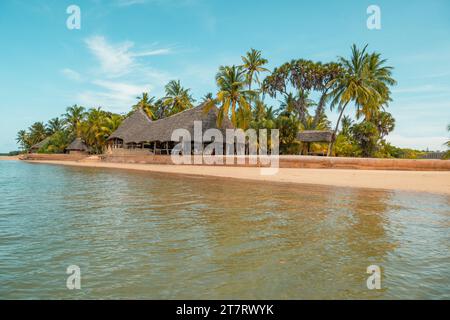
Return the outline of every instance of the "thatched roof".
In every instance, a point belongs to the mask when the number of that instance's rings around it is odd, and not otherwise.
[[[37,143],[30,147],[30,151],[37,151],[43,147],[49,142],[50,138],[50,137],[51,136],[47,137],[41,141]]]
[[[71,151],[88,151],[89,149],[88,147],[81,138],[77,138],[73,141],[72,141],[66,149],[66,150]]]
[[[216,121],[219,110],[214,106],[207,114],[203,112],[203,104],[196,107],[183,111],[172,116],[154,121],[150,121],[143,111],[139,109],[123,122],[121,126],[109,137],[109,139],[120,138],[126,143],[134,143],[158,141],[162,142],[167,141],[171,141],[171,137],[174,130],[179,129],[185,129],[191,134],[192,140],[194,137],[194,121],[202,121],[202,127],[203,133],[208,129],[217,127]],[[229,119],[225,118],[220,129],[225,137],[225,130],[233,128]]]
[[[118,129],[111,134],[107,140],[116,138],[124,140],[124,142],[135,142],[135,138],[145,131],[152,122],[151,120],[141,108],[139,108],[122,122]]]
[[[331,131],[324,131],[308,130],[304,130],[306,131],[299,132],[296,138],[302,142],[329,142],[331,141],[333,136],[333,132]]]

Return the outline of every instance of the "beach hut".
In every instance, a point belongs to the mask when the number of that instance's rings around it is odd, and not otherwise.
[[[224,118],[221,128],[217,128],[218,107],[214,107],[206,114],[203,109],[204,103],[198,106],[181,112],[166,118],[153,121],[149,118],[142,109],[136,110],[131,116],[124,120],[120,127],[108,138],[108,151],[113,153],[122,150],[132,151],[136,153],[170,154],[170,152],[177,142],[172,141],[172,133],[177,129],[184,129],[189,132],[193,143],[194,135],[194,121],[201,121],[202,125],[202,134],[209,129],[219,129],[225,138],[226,129],[233,129],[230,119]],[[205,144],[211,141],[203,141]]]
[[[306,131],[299,132],[297,136],[297,139],[303,143],[307,143],[307,154],[311,154],[310,151],[310,144],[313,143],[329,143],[332,141],[333,137],[333,131],[327,130],[320,131],[318,130],[304,130]]]
[[[77,138],[73,141],[72,141],[66,149],[66,153],[67,152],[70,154],[86,154],[89,152],[89,148],[84,142],[81,138]]]
[[[51,137],[47,137],[41,141],[40,142],[35,144],[29,148],[29,153],[36,153],[49,142],[50,138]]]

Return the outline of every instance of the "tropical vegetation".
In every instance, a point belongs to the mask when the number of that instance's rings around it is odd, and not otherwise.
[[[386,137],[395,127],[395,119],[387,110],[391,101],[391,87],[396,84],[393,74],[393,68],[380,53],[368,51],[368,46],[359,47],[353,44],[349,57],[339,57],[334,61],[326,63],[302,59],[295,59],[275,67],[271,72],[268,68],[268,61],[259,50],[251,49],[241,57],[240,64],[224,66],[220,66],[215,77],[217,92],[207,92],[200,100],[205,113],[215,106],[219,109],[217,125],[221,125],[227,117],[235,127],[246,129],[279,129],[280,145],[280,154],[314,154],[355,157],[414,158],[422,156],[424,152],[408,149],[397,148],[386,141]],[[81,106],[75,105],[68,107],[62,116],[51,119],[46,123],[36,122],[26,130],[20,130],[17,134],[17,142],[25,152],[33,145],[47,138],[45,146],[39,152],[62,152],[74,138],[82,138],[95,154],[103,152],[107,138],[120,124],[123,119],[139,108],[143,110],[151,120],[156,120],[173,115],[193,107],[195,102],[189,88],[184,88],[179,80],[172,80],[164,87],[165,93],[163,97],[158,98],[145,91],[139,96],[128,114],[122,115],[108,112],[100,108],[92,108],[87,110]],[[303,143],[297,139],[298,133],[304,130],[331,131],[333,137],[330,143]],[[337,112],[337,121],[331,121],[328,117],[330,113]],[[445,144],[450,148],[450,140]]]

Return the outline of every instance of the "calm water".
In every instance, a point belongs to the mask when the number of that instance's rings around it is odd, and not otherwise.
[[[257,299],[376,298],[437,299],[450,298],[450,197],[438,195],[305,186],[271,185],[245,182],[171,176],[118,170],[78,168],[0,161],[0,298],[179,298],[198,299],[253,298]],[[382,290],[368,290],[366,286],[366,267],[373,263],[382,267]],[[81,268],[81,290],[67,290],[66,285],[66,267],[74,264]]]

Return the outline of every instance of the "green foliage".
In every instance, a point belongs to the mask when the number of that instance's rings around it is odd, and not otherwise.
[[[336,156],[347,157],[357,157],[361,156],[362,152],[359,146],[354,142],[352,138],[342,133],[338,135],[336,139],[334,151]]]
[[[38,149],[38,153],[63,153],[65,149],[70,143],[72,140],[72,135],[67,131],[62,130],[56,132],[51,135],[49,140],[39,151]]]
[[[148,93],[142,93],[142,97],[137,97],[138,101],[132,108],[132,110],[130,114],[136,110],[140,108],[141,109],[145,112],[150,119],[155,120],[156,120],[156,116],[157,112],[155,102],[156,97],[149,97]]]
[[[220,127],[223,119],[229,117],[234,126],[243,129],[279,129],[280,154],[295,154],[311,152],[325,152],[328,147],[323,143],[300,143],[297,139],[298,132],[302,130],[331,130],[331,124],[325,113],[326,107],[339,110],[339,116],[335,129],[335,156],[417,158],[422,154],[415,150],[397,148],[386,142],[385,137],[395,128],[395,121],[390,113],[384,111],[390,100],[390,87],[396,83],[392,76],[392,67],[386,66],[386,62],[379,53],[370,53],[366,51],[367,47],[360,49],[353,44],[350,59],[339,57],[336,62],[324,63],[301,59],[293,60],[276,68],[260,82],[259,75],[268,71],[265,67],[268,62],[259,50],[252,49],[243,56],[241,65],[221,66],[216,74],[217,94],[208,93],[201,99],[205,113],[215,106],[219,108],[217,123]],[[124,117],[98,108],[92,108],[88,110],[81,106],[73,105],[59,118],[53,118],[45,125],[41,122],[36,122],[27,130],[22,130],[17,133],[16,140],[24,152],[32,146],[50,135],[49,142],[38,152],[55,153],[62,152],[74,138],[79,137],[96,153],[101,153],[109,136],[118,128]],[[144,92],[128,115],[140,107],[151,119],[155,120],[170,116],[193,107],[194,100],[189,89],[183,87],[179,81],[172,80],[165,87],[165,96],[158,99]],[[354,104],[356,108],[355,117],[357,122],[342,114],[349,103]],[[279,106],[267,106],[264,101],[265,95],[282,100]],[[342,117],[342,130],[338,130]],[[445,143],[450,147],[450,141]]]
[[[163,113],[162,111],[163,116],[169,116],[180,112],[193,107],[193,102],[196,102],[189,93],[190,89],[186,89],[182,87],[180,81],[171,80],[165,87],[166,96],[162,99],[162,103]]]
[[[107,138],[119,127],[123,119],[122,116],[101,110],[101,108],[91,108],[87,114],[86,120],[81,123],[81,136],[85,142],[91,149],[93,153],[102,153],[106,143]]]
[[[249,117],[251,113],[251,106],[250,104],[253,97],[255,97],[255,91],[247,90],[245,87],[246,82],[245,71],[241,66],[230,66],[221,66],[218,73],[216,75],[216,82],[219,89],[215,99],[211,100],[205,104],[204,109],[206,114],[213,106],[220,105],[219,110],[219,114],[217,120],[217,125],[221,126],[224,118],[229,116],[231,113],[231,121],[234,126],[244,129],[247,129],[250,122]]]
[[[276,126],[279,130],[280,144],[280,154],[297,154],[301,151],[301,146],[300,142],[298,142],[297,138],[297,134],[299,130],[300,125],[300,121],[295,116],[291,115],[287,116],[288,115],[280,115],[276,120]]]

